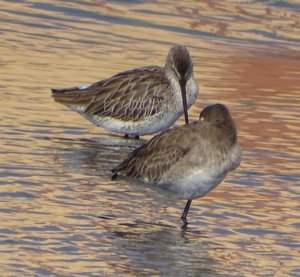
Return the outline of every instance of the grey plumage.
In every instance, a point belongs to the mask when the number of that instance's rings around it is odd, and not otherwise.
[[[233,170],[240,164],[241,158],[241,149],[237,139],[237,131],[233,120],[227,108],[221,104],[217,104],[206,107],[201,113],[199,121],[183,126],[170,129],[152,138],[151,140],[132,152],[123,162],[112,170],[115,177],[119,174],[140,179],[144,181],[175,193],[180,198],[188,199],[189,206],[192,199],[202,197],[218,185],[225,177],[229,171]]]

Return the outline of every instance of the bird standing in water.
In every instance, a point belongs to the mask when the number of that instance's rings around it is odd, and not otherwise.
[[[194,78],[193,71],[193,64],[186,46],[178,45],[170,48],[164,67],[152,66],[139,68],[119,73],[107,79],[99,81],[90,85],[69,88],[57,89],[52,89],[52,95],[56,101],[67,106],[73,110],[79,113],[95,124],[103,127],[112,132],[121,133],[126,137],[133,136],[137,138],[141,135],[153,134],[168,129],[184,112],[185,118],[185,122],[188,123],[188,115],[187,110],[196,100],[199,93],[198,85]]]
[[[179,198],[188,199],[181,218],[184,223],[183,227],[187,225],[187,216],[192,200],[204,196],[218,185],[224,179],[228,172],[237,168],[240,163],[242,156],[241,149],[237,139],[237,131],[233,120],[226,106],[220,104],[216,104],[204,108],[200,115],[199,121],[194,122],[188,125],[172,128],[154,137],[142,146],[133,151],[123,162],[112,170],[114,174],[112,178],[116,178],[119,174],[140,179],[145,182],[154,185],[171,192]]]

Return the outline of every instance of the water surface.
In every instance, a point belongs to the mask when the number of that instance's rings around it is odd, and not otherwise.
[[[1,154],[0,159],[0,230],[1,276],[114,276],[118,275],[241,276],[296,276],[300,274],[300,169],[300,122],[300,7],[298,1],[183,1],[176,3],[172,1],[46,1],[5,1],[0,6],[0,74],[1,78],[0,125]],[[189,49],[194,61],[195,76],[200,83],[201,93],[196,105],[190,110],[191,120],[196,120],[201,109],[207,104],[221,102],[228,105],[238,125],[240,142],[244,150],[244,159],[238,170],[230,174],[220,186],[204,198],[193,201],[189,216],[190,223],[186,231],[181,230],[179,217],[185,204],[182,200],[175,201],[167,200],[150,188],[125,181],[110,181],[110,169],[144,141],[125,140],[117,136],[109,136],[105,130],[94,126],[83,118],[51,100],[49,88],[88,84],[126,69],[154,64],[163,65],[169,48],[176,43],[185,44]],[[181,118],[176,124],[184,124]]]

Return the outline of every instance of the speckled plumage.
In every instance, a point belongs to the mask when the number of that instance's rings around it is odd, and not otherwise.
[[[218,185],[225,177],[228,172],[235,169],[239,164],[241,160],[241,149],[237,140],[237,133],[235,125],[227,108],[221,104],[217,104],[206,107],[201,113],[199,121],[183,126],[170,129],[156,136],[142,146],[131,153],[126,160],[112,170],[117,175],[119,174],[140,179],[148,183],[153,184],[174,193],[177,197],[187,199],[190,201],[195,198],[202,197]]]
[[[186,94],[187,109],[195,102],[199,91],[198,85],[195,80],[193,74],[193,66],[187,49],[183,46],[175,46],[171,48],[167,57],[165,67],[151,66],[135,69],[116,74],[110,78],[97,82],[89,86],[68,88],[66,89],[52,89],[54,100],[65,105],[81,114],[90,121],[111,131],[131,135],[142,135],[154,133],[168,129],[184,112],[182,94]]]

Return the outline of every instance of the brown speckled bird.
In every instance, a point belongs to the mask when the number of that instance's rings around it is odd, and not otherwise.
[[[79,113],[95,124],[103,127],[110,131],[124,134],[125,137],[151,134],[166,130],[184,113],[186,123],[188,123],[188,118],[187,109],[195,102],[199,92],[198,85],[193,76],[193,64],[186,46],[177,45],[170,49],[164,67],[152,66],[139,68],[119,73],[107,79],[99,81],[91,85],[60,89],[52,89],[52,95],[56,101],[67,106],[73,110]]]

